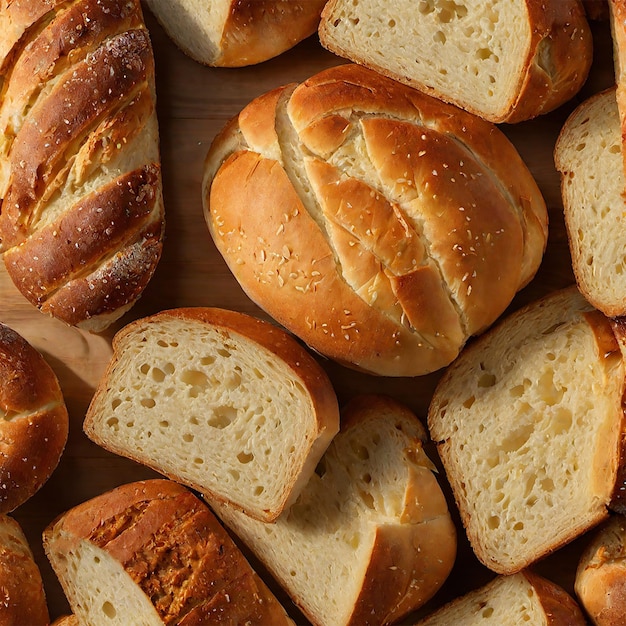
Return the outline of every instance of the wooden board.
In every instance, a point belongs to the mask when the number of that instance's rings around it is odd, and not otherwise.
[[[59,513],[116,485],[156,475],[152,471],[103,451],[82,434],[82,421],[92,393],[111,354],[110,340],[116,330],[130,320],[168,308],[183,306],[218,306],[267,317],[247,299],[215,249],[203,219],[201,199],[202,164],[211,141],[227,120],[256,96],[285,83],[302,80],[327,67],[344,62],[321,48],[315,36],[274,60],[250,68],[226,69],[205,67],[184,56],[167,38],[150,14],[146,15],[155,48],[159,118],[167,224],[164,254],[158,270],[140,302],[119,323],[100,336],[82,332],[45,317],[25,301],[0,267],[0,321],[14,328],[43,353],[59,376],[71,417],[70,438],[59,467],[43,489],[13,514],[24,528],[43,573],[52,618],[68,612],[68,605],[41,548],[41,531]],[[579,96],[560,109],[539,119],[513,126],[502,126],[532,171],[546,199],[550,214],[550,239],[542,266],[535,280],[514,300],[511,310],[550,291],[574,282],[563,221],[558,177],[551,154],[560,128],[575,105],[590,95],[614,83],[609,23],[593,23],[596,52],[591,76]],[[415,379],[389,379],[356,373],[322,359],[342,402],[361,392],[384,392],[408,404],[423,420],[439,373]],[[479,565],[461,533],[457,566],[439,595],[428,605],[428,609],[491,578],[492,574]],[[573,570],[585,538],[581,538],[537,565],[536,569],[572,591]],[[281,591],[273,587],[299,623],[305,623]]]

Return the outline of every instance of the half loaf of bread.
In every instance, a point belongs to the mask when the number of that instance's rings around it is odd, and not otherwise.
[[[210,66],[237,67],[257,64],[279,55],[304,39],[316,33],[325,0],[213,0],[207,3],[200,0],[147,0],[146,3],[169,36],[181,50],[196,61]]]
[[[275,519],[295,498],[340,426],[336,394],[324,370],[305,349],[282,329],[242,313],[218,309],[193,308],[166,311],[129,324],[114,337],[112,359],[91,402],[83,427],[89,437],[106,449],[139,462],[218,499],[226,500],[256,518],[267,520]]]
[[[418,622],[415,626],[517,626],[524,624],[535,626],[585,626],[586,622],[580,608],[575,601],[563,588],[549,580],[528,570],[507,576],[498,576],[481,588],[474,590],[442,607],[430,616]]]
[[[67,442],[69,427],[69,420],[65,400],[56,375],[44,358],[27,340],[6,325],[0,323],[0,514],[12,511],[36,493],[48,479],[57,466]]]
[[[205,217],[216,245],[246,293],[273,317],[317,351],[352,367],[387,376],[415,376],[435,371],[453,360],[468,337],[485,329],[504,311],[517,291],[532,279],[541,261],[547,238],[547,212],[541,193],[515,148],[494,125],[355,64],[323,71],[301,84],[281,87],[254,100],[216,136],[207,157],[204,181]]]
[[[325,47],[338,55],[369,67],[494,122],[518,122],[552,110],[570,99],[582,86],[588,75],[592,58],[592,36],[582,5],[576,0],[467,0],[456,2],[437,0],[393,0],[329,0],[324,9],[319,29],[320,40]]]
[[[255,626],[294,626],[284,609],[258,576],[206,505],[185,488],[171,481],[157,479],[123,485],[70,509],[46,528],[43,535],[44,548],[64,590],[74,615],[79,623],[94,626],[127,626],[132,623],[148,626],[207,624],[247,624]]]
[[[436,389],[429,410],[429,428],[437,446],[471,544],[480,562],[500,574],[514,573],[569,542],[609,516],[609,507],[623,507],[623,493],[625,422],[623,406],[625,383],[625,362],[609,320],[590,305],[574,287],[555,292],[513,314],[476,341],[449,367]]]
[[[0,247],[9,276],[25,297],[40,309],[64,321],[94,331],[102,330],[129,309],[141,294],[154,271],[162,251],[163,211],[157,121],[156,117],[153,55],[139,0],[32,0],[28,1],[0,2]]]
[[[388,398],[379,396],[362,396],[352,400],[342,413],[342,429],[330,446],[316,471],[292,507],[271,524],[255,520],[226,504],[209,498],[217,513],[256,555],[276,578],[312,623],[318,626],[331,626],[393,623],[424,603],[438,590],[449,574],[456,557],[456,531],[431,463],[422,447],[427,434],[419,421],[407,408]]]

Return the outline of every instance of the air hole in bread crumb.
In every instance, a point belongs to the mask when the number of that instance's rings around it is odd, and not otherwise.
[[[513,526],[513,530],[518,531],[520,531],[524,529],[524,525],[523,522],[519,521],[521,522],[516,522]]]
[[[352,450],[356,456],[360,460],[366,460],[370,457],[368,449],[365,446],[352,440],[351,445]]]
[[[139,369],[140,372],[145,375],[149,373],[150,369],[150,365],[146,363],[145,363],[141,365]]]
[[[436,31],[433,36],[433,40],[435,43],[444,44],[446,43],[446,38],[445,34],[441,31]]]
[[[168,428],[170,424],[169,423],[167,420],[162,420],[159,422],[159,426],[162,428]]]
[[[193,442],[194,438],[195,438],[193,434],[189,433],[185,433],[182,438],[184,442],[189,443]]]
[[[196,457],[193,459],[193,463],[196,465],[203,465],[204,463],[204,459],[200,457]]]
[[[160,383],[158,382],[163,382],[165,379],[165,375],[164,371],[159,368],[153,368],[152,371],[152,377],[155,382]]]
[[[110,602],[107,601],[103,603],[102,608],[103,613],[109,618],[115,618],[117,614],[117,612],[115,608]]]
[[[615,154],[619,154],[621,151],[621,147],[615,144],[614,144],[609,148],[609,152]]]
[[[488,527],[491,529],[497,529],[500,525],[500,520],[499,516],[490,516],[488,519]]]
[[[216,358],[213,356],[205,356],[200,359],[200,363],[203,365],[211,365],[216,362]]]
[[[107,426],[117,431],[119,428],[119,421],[117,418],[113,417],[107,420]]]
[[[217,351],[219,355],[225,358],[230,358],[232,355],[232,353],[228,350],[225,348],[219,348]]]
[[[238,461],[243,464],[245,464],[249,463],[254,459],[254,455],[251,453],[240,452],[237,456]]]
[[[372,480],[372,478],[371,474],[367,473],[365,473],[362,477],[363,482],[367,484],[370,484]]]
[[[467,409],[471,408],[475,401],[475,397],[473,396],[468,397],[463,403],[463,406]]]
[[[482,388],[493,387],[496,383],[496,378],[494,374],[485,373],[478,379],[477,385]]]
[[[240,477],[240,473],[236,470],[232,469],[229,469],[228,472],[231,476],[231,477],[237,481],[238,481]]]
[[[575,149],[578,151],[581,151],[585,149],[586,145],[586,143],[582,142],[578,144]]]
[[[228,426],[236,419],[237,415],[236,409],[230,406],[221,406],[215,408],[212,414],[207,421],[209,426],[221,429]]]
[[[113,411],[114,410],[118,408],[122,403],[122,402],[119,398],[115,398],[111,403],[111,407]]]
[[[264,487],[260,485],[256,486],[254,491],[254,495],[259,496],[264,492]]]
[[[486,618],[490,618],[494,612],[494,609],[491,607],[486,607],[482,612],[482,617]]]
[[[209,385],[209,380],[206,374],[200,371],[196,370],[186,370],[182,373],[180,378],[182,382],[191,386],[196,387],[202,390],[206,389]]]
[[[359,495],[360,495],[361,499],[367,508],[373,510],[375,509],[374,500],[372,496],[369,492],[365,491],[360,491]]]
[[[143,398],[140,402],[141,406],[145,407],[146,408],[153,408],[157,405],[156,404],[155,400],[151,398]]]

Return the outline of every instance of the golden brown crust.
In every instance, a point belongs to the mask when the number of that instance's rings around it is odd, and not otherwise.
[[[529,570],[523,570],[523,574],[532,586],[540,601],[545,613],[547,626],[584,626],[586,622],[580,608],[574,599],[562,587],[543,577],[536,574]]]
[[[69,427],[67,410],[56,375],[44,359],[24,338],[6,326],[0,323],[0,512],[5,513],[13,510],[33,495],[48,479],[58,463],[67,440]]]

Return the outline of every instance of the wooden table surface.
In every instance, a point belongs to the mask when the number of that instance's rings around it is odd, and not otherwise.
[[[130,320],[165,309],[183,306],[219,306],[268,318],[245,296],[214,247],[202,215],[201,192],[202,163],[211,142],[224,123],[253,98],[276,86],[303,79],[323,69],[345,61],[322,49],[315,36],[275,59],[249,68],[226,69],[205,67],[184,56],[168,39],[150,14],[145,12],[155,51],[159,119],[167,226],[163,258],[154,277],[138,304],[119,322],[100,336],[82,332],[42,315],[22,298],[0,266],[0,321],[14,328],[43,353],[60,379],[70,414],[70,437],[58,469],[40,491],[13,513],[24,529],[42,572],[52,619],[68,611],[68,605],[41,548],[41,531],[56,515],[82,501],[123,483],[154,476],[152,471],[100,449],[82,434],[82,420],[94,389],[111,354],[110,341],[115,331]],[[552,113],[532,121],[501,128],[515,144],[539,184],[549,209],[550,221],[549,241],[543,264],[534,281],[515,298],[511,310],[550,291],[574,282],[564,227],[558,175],[553,165],[552,150],[559,130],[574,106],[590,95],[614,84],[610,31],[606,22],[592,24],[595,40],[594,64],[587,84],[574,100]],[[340,402],[362,392],[385,392],[410,406],[424,420],[432,391],[441,373],[418,378],[392,379],[359,374],[326,360],[320,360],[334,383]],[[492,574],[477,563],[461,532],[457,564],[441,592],[427,605],[429,609],[491,578]],[[535,569],[572,591],[574,567],[587,537],[583,537],[536,565]],[[305,623],[283,593],[270,584],[299,623]]]

